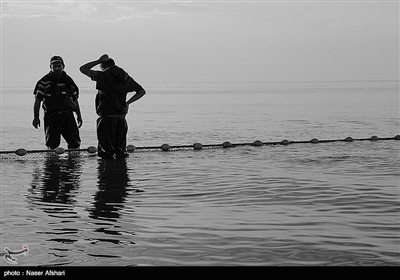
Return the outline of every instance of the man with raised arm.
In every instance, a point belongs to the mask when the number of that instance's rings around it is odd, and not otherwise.
[[[96,88],[98,91],[95,100],[96,112],[99,116],[97,120],[98,155],[104,159],[119,158],[125,158],[129,156],[126,150],[126,140],[128,128],[127,122],[125,117],[128,112],[129,105],[144,96],[146,92],[141,85],[140,85],[121,68],[115,65],[114,60],[104,53],[99,59],[86,63],[79,68],[81,72],[96,82]],[[126,101],[128,92],[136,92],[133,96]],[[101,71],[91,70],[99,64]]]

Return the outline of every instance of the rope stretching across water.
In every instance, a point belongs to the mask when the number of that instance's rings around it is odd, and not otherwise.
[[[298,143],[311,143],[315,144],[318,143],[341,142],[366,141],[391,140],[400,140],[400,135],[396,135],[395,137],[378,138],[377,136],[373,136],[369,138],[355,139],[348,137],[344,139],[324,140],[320,140],[316,138],[307,141],[290,141],[286,139],[281,141],[269,142],[263,142],[259,140],[249,143],[232,143],[228,141],[221,144],[207,144],[195,143],[191,145],[174,145],[164,144],[160,146],[149,146],[137,147],[133,145],[128,145],[126,150],[130,153],[135,151],[146,150],[160,150],[165,151],[185,149],[189,149],[200,150],[204,148],[228,148],[240,146],[254,146],[277,145],[286,145]],[[15,154],[19,156],[23,156],[27,154],[36,153],[49,153],[62,154],[65,152],[88,152],[89,154],[93,154],[97,152],[97,148],[93,146],[89,146],[88,148],[84,149],[65,149],[60,147],[56,149],[36,150],[27,150],[23,148],[18,149],[13,151],[0,151],[0,159],[2,155],[8,155]]]

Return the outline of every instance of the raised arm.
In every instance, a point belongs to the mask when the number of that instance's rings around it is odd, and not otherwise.
[[[90,77],[90,73],[91,69],[99,64],[100,64],[109,60],[109,56],[107,54],[103,54],[99,59],[89,62],[85,64],[80,67],[80,72],[89,77]]]
[[[80,67],[80,72],[89,77],[90,79],[90,74],[91,68],[92,68],[97,65],[101,63],[101,62],[98,61],[100,60],[94,60],[96,61],[92,61],[85,64]]]

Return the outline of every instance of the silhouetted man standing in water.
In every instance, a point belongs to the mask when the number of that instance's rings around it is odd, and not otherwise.
[[[70,76],[68,76],[64,70],[65,65],[63,59],[59,56],[53,56],[50,60],[50,67],[51,71],[40,79],[37,83],[33,92],[35,96],[34,111],[34,118],[31,124],[37,129],[40,125],[39,113],[41,104],[43,101],[44,117],[44,126],[46,142],[45,143],[48,148],[55,149],[60,145],[61,135],[66,141],[69,149],[76,149],[80,147],[81,141],[79,134],[79,129],[83,122],[78,101],[79,93],[78,87]],[[76,112],[78,125],[77,124],[73,112]]]
[[[96,88],[98,91],[95,101],[96,111],[99,117],[97,121],[98,155],[104,159],[110,159],[114,157],[119,158],[124,158],[130,156],[126,151],[126,139],[128,128],[125,116],[128,112],[129,104],[133,103],[145,95],[146,91],[120,67],[116,66],[114,60],[110,58],[106,53],[96,60],[86,63],[80,67],[80,71],[85,75],[96,81]],[[126,102],[127,92],[135,92],[135,94]],[[90,70],[95,66],[100,64],[101,71]]]

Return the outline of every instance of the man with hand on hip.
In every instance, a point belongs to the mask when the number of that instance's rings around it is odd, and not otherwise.
[[[126,140],[128,128],[127,122],[125,117],[128,112],[129,105],[144,96],[146,92],[141,85],[140,85],[121,68],[115,65],[114,60],[104,53],[99,59],[86,63],[79,68],[81,72],[96,82],[96,88],[98,91],[95,100],[96,112],[99,116],[97,120],[98,155],[104,159],[119,158],[127,158],[129,155],[126,151]],[[133,96],[126,101],[128,92],[136,92]],[[100,64],[101,71],[92,70],[90,69]]]

